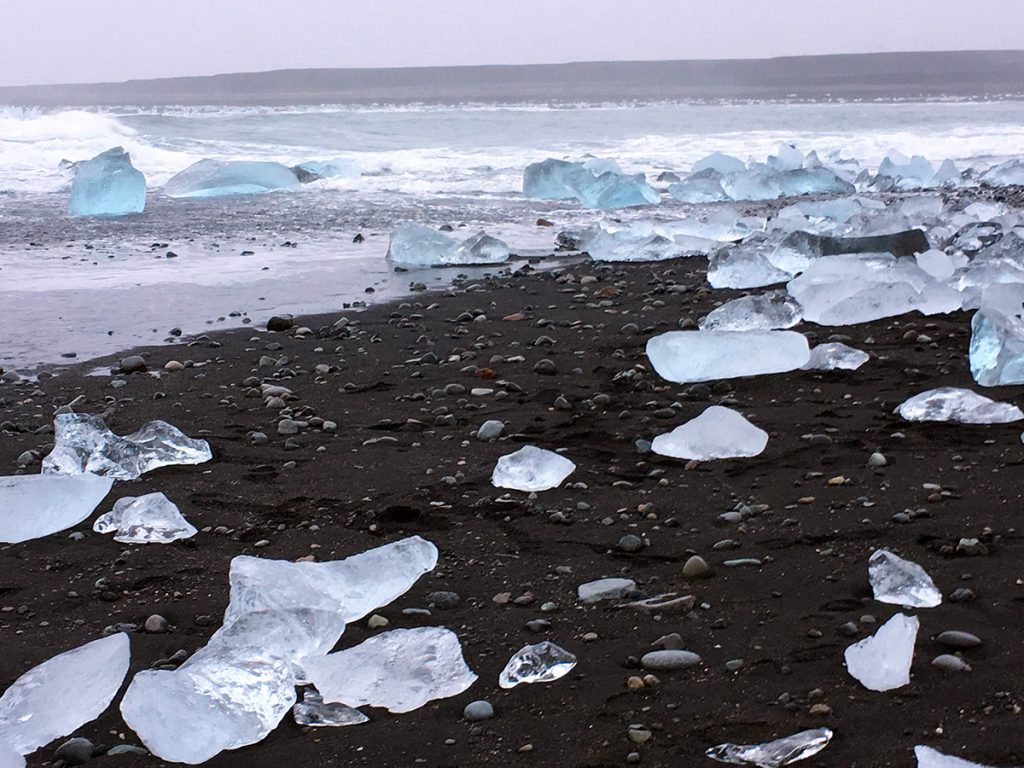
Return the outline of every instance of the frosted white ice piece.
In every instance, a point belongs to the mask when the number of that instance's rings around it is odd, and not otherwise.
[[[197,534],[197,529],[188,522],[180,512],[177,506],[162,493],[157,492],[139,497],[124,497],[116,501],[111,511],[99,517],[94,523],[93,530],[100,534],[113,533],[115,541],[134,544],[153,543],[169,543],[176,540],[189,538]]]
[[[990,768],[984,765],[957,757],[944,754],[928,746],[919,745],[914,748],[915,756],[917,760],[917,768]]]
[[[314,688],[306,688],[303,692],[302,698],[293,707],[293,716],[297,724],[310,727],[338,727],[361,724],[368,721],[368,717],[359,710],[340,703],[325,703],[319,693]]]
[[[728,331],[773,330],[787,329],[798,325],[803,318],[803,310],[799,303],[784,291],[773,291],[764,294],[740,297],[725,303],[708,314],[699,325],[702,330]]]
[[[502,241],[481,232],[463,241],[459,241],[429,227],[411,222],[403,222],[391,233],[387,257],[392,263],[406,267],[432,267],[456,265],[495,264],[507,261],[510,256],[508,246]]]
[[[129,154],[122,147],[115,147],[77,165],[70,196],[69,211],[72,216],[115,216],[143,212],[146,201],[146,184],[144,175],[133,167]]]
[[[925,391],[912,397],[900,405],[895,411],[907,421],[949,421],[970,424],[998,424],[1015,422],[1024,419],[1024,414],[1017,406],[1007,403],[997,402],[967,389],[947,387]]]
[[[673,331],[653,337],[648,341],[646,348],[647,355],[656,372],[665,379],[678,383],[690,383],[785,372],[798,369],[809,361],[809,348],[807,340],[802,334],[790,331]]]
[[[874,599],[881,602],[913,608],[929,608],[939,606],[942,601],[941,593],[935,586],[927,572],[918,564],[904,559],[885,549],[878,549],[869,557],[869,581],[873,589]]]
[[[557,453],[531,445],[527,445],[517,451],[499,458],[492,474],[492,484],[496,487],[528,492],[536,492],[557,488],[577,467],[572,461]]]
[[[175,175],[163,186],[163,193],[173,198],[200,198],[237,195],[258,194],[281,189],[295,189],[301,184],[293,171],[280,163],[265,161],[221,161],[210,159],[202,159]]]
[[[768,434],[748,421],[745,417],[733,410],[720,406],[710,406],[699,416],[676,428],[672,432],[655,437],[652,443],[652,450],[659,455],[688,460],[708,460],[757,456],[762,453],[768,442]]]
[[[832,342],[817,345],[810,350],[810,359],[802,368],[806,370],[856,370],[870,360],[870,356],[866,353],[839,342]]]
[[[0,543],[17,543],[49,535],[76,525],[89,517],[113,486],[113,479],[90,475],[68,476],[42,475],[0,476]]]
[[[509,689],[524,683],[542,683],[551,682],[564,676],[574,668],[577,662],[573,654],[549,641],[543,641],[536,644],[525,646],[513,655],[499,676],[499,684],[502,689]]]
[[[919,624],[917,617],[896,614],[876,631],[874,635],[849,646],[844,653],[848,672],[866,688],[876,691],[889,691],[910,683],[910,671]]]
[[[825,728],[818,728],[797,733],[793,735],[762,744],[742,745],[727,743],[706,750],[707,757],[723,763],[754,766],[761,768],[779,768],[816,755],[828,746],[833,734],[832,730]]]

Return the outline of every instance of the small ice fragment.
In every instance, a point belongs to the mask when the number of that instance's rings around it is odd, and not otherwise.
[[[129,154],[122,147],[115,147],[77,165],[75,176],[72,184],[69,211],[72,216],[115,216],[143,212],[146,201],[146,184],[144,175],[132,166]]]
[[[902,687],[910,682],[910,670],[919,623],[918,618],[897,614],[878,629],[875,634],[848,647],[845,652],[845,660],[849,673],[869,690],[886,691]]]
[[[997,402],[967,389],[947,387],[926,391],[910,398],[899,406],[895,411],[906,421],[949,421],[970,424],[996,424],[1016,422],[1024,419],[1024,414],[1018,407],[1008,403]]]
[[[731,300],[709,313],[700,324],[701,330],[730,331],[769,330],[778,330],[791,328],[799,324],[803,318],[803,310],[799,303],[784,291],[773,291],[760,295],[746,296]]]
[[[800,732],[791,736],[761,744],[747,745],[739,745],[727,743],[706,750],[706,756],[720,762],[738,765],[751,765],[760,768],[779,768],[813,756],[828,746],[833,734],[831,730],[826,728],[820,728]]]
[[[577,589],[578,599],[585,604],[591,604],[606,600],[618,599],[627,595],[636,589],[636,582],[630,579],[620,578],[605,578],[581,584]]]
[[[769,155],[767,159],[767,165],[773,169],[780,172],[794,171],[803,168],[805,161],[805,155],[793,145],[784,143],[780,143],[777,150],[777,155]]]
[[[74,475],[88,473],[123,480],[137,479],[144,473],[163,466],[200,464],[212,459],[212,452],[207,441],[190,439],[175,427],[163,421],[151,421],[136,432],[122,437],[111,432],[100,417],[92,415],[65,413],[55,417],[55,445],[51,453],[43,459],[42,470],[44,474]]]
[[[564,649],[547,640],[536,644],[525,646],[513,655],[499,676],[499,684],[502,689],[509,689],[524,683],[542,683],[551,682],[564,676],[575,667],[577,661],[575,656]]]
[[[46,536],[76,525],[89,517],[112,487],[113,479],[90,475],[68,476],[40,475],[0,476],[0,543],[17,543]]]
[[[94,523],[93,530],[100,534],[114,533],[114,541],[138,544],[149,543],[169,543],[179,539],[191,538],[198,530],[186,520],[177,507],[162,493],[153,493],[138,497],[125,497],[118,500],[111,511],[99,517]]]
[[[120,687],[127,673],[130,661],[130,643],[127,633],[117,633],[60,654],[31,669],[16,680],[0,698],[0,741],[24,756],[60,737],[66,736],[98,717],[107,709]]]
[[[496,487],[527,492],[536,492],[557,488],[576,469],[576,465],[570,460],[552,451],[528,445],[517,451],[499,458],[492,473],[492,484]]]
[[[756,456],[762,453],[768,442],[768,433],[755,426],[739,413],[721,406],[710,406],[699,416],[676,428],[672,432],[655,437],[652,443],[652,450],[659,455],[688,460],[707,460]]]
[[[942,601],[941,593],[935,586],[927,572],[918,564],[904,559],[885,549],[878,549],[870,556],[868,565],[869,579],[874,595],[874,599],[881,602],[913,608],[929,608],[939,606]]]
[[[394,713],[410,712],[433,700],[455,696],[467,690],[478,677],[465,662],[458,636],[451,630],[439,627],[420,627],[409,629],[399,629],[375,635],[356,646],[324,656],[307,658],[302,662],[307,677],[327,703],[339,702],[352,707],[366,706],[383,707]]]
[[[359,710],[340,703],[325,703],[319,693],[313,688],[306,688],[303,692],[303,698],[293,706],[293,715],[297,724],[310,727],[336,727],[354,725],[366,722],[370,719]]]
[[[293,171],[280,163],[264,161],[219,161],[211,159],[202,159],[172,177],[163,187],[163,193],[172,198],[200,198],[235,195],[258,194],[280,189],[292,189],[300,186],[300,182]]]
[[[807,340],[802,334],[791,331],[673,331],[653,337],[647,342],[646,351],[650,362],[660,376],[675,383],[690,383],[785,372],[798,369],[809,361],[809,348]]]
[[[406,267],[432,267],[454,265],[492,264],[507,261],[509,257],[509,247],[502,241],[487,235],[482,231],[464,241],[458,241],[432,228],[412,222],[401,222],[390,236],[387,259],[395,264]]]
[[[957,757],[944,754],[928,746],[919,745],[914,748],[915,756],[917,760],[917,768],[990,768],[987,766]]]
[[[866,353],[839,342],[832,342],[817,345],[810,350],[810,360],[803,366],[803,370],[856,370],[870,360],[870,356]]]

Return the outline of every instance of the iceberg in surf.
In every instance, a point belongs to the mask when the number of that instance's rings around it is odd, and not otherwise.
[[[301,183],[308,183],[314,181],[331,178],[352,179],[359,178],[361,174],[360,168],[355,162],[342,158],[334,158],[327,160],[312,160],[303,162],[290,169],[294,173]]]
[[[648,185],[643,174],[627,175],[618,170],[618,166],[605,161],[592,160],[587,163],[576,163],[549,158],[541,162],[528,165],[524,172],[523,193],[525,197],[540,199],[576,199],[587,208],[608,209],[660,203],[660,195]]]
[[[387,259],[395,264],[406,267],[423,267],[496,264],[507,261],[510,254],[508,247],[504,242],[481,231],[461,242],[429,227],[411,222],[403,222],[391,233]]]
[[[25,475],[0,477],[0,543],[18,543],[46,536],[74,526],[90,516],[112,487],[114,479],[85,474],[73,476],[41,475]]]
[[[731,199],[726,193],[722,185],[723,174],[713,168],[707,168],[670,185],[667,192],[678,201],[695,204],[710,203],[727,201]]]
[[[281,189],[295,189],[301,184],[293,171],[280,163],[265,161],[221,161],[210,159],[202,159],[175,175],[163,187],[163,193],[173,198],[199,198],[238,195],[258,194]]]
[[[143,212],[146,200],[146,184],[144,175],[132,166],[129,154],[122,147],[115,147],[77,165],[74,180],[72,184],[69,211],[72,216],[117,216]]]
[[[810,355],[807,339],[801,334],[793,331],[701,331],[671,331],[651,338],[646,347],[647,355],[656,372],[665,379],[678,383],[691,383],[786,372],[799,369],[808,362]]]

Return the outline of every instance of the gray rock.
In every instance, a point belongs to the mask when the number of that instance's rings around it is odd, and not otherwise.
[[[586,583],[579,586],[577,592],[579,600],[587,605],[605,600],[618,599],[632,592],[637,588],[634,580],[622,578],[607,578]]]
[[[941,654],[931,661],[932,665],[940,669],[945,672],[971,672],[972,668],[964,661],[955,655],[949,654]]]
[[[489,441],[497,439],[504,433],[505,427],[504,423],[499,420],[488,420],[479,427],[476,433],[476,439],[482,441]]]
[[[618,542],[617,547],[620,551],[628,553],[636,553],[642,550],[644,546],[642,539],[634,534],[626,534]]]
[[[157,614],[153,614],[144,622],[144,630],[148,633],[162,633],[167,631],[169,623],[165,618]]]
[[[140,746],[129,744],[119,744],[110,749],[105,755],[112,756],[127,754],[132,755],[147,755],[150,753],[146,749]]]
[[[75,766],[84,764],[93,758],[94,746],[92,742],[85,738],[79,737],[75,737],[70,739],[59,746],[55,752],[55,756],[69,766]]]
[[[646,653],[641,658],[641,664],[643,668],[652,671],[673,671],[696,666],[702,663],[702,659],[698,654],[684,650],[659,650]]]
[[[685,563],[682,570],[684,577],[692,579],[709,577],[711,573],[710,565],[701,557],[697,555],[693,555]]]
[[[883,454],[879,452],[873,452],[868,459],[868,465],[871,467],[879,467],[886,466],[887,460]]]
[[[553,375],[557,374],[557,365],[551,360],[546,358],[537,362],[533,368],[534,372],[541,375]]]
[[[427,598],[428,606],[441,610],[448,610],[453,609],[458,606],[461,600],[460,596],[456,592],[448,591],[439,591],[428,594]]]
[[[273,332],[282,332],[291,329],[294,325],[294,321],[291,315],[283,315],[281,316],[274,316],[269,319],[267,323],[267,330]]]
[[[970,648],[980,646],[982,643],[981,639],[971,633],[960,631],[944,631],[935,637],[936,642],[942,645],[953,648]]]
[[[133,355],[122,359],[119,364],[119,368],[122,373],[142,372],[147,370],[146,360],[138,355]]]
[[[470,703],[464,708],[463,717],[468,721],[474,722],[489,719],[494,716],[494,709],[490,702],[483,700],[479,700]]]
[[[294,435],[299,433],[299,426],[297,422],[286,418],[278,422],[277,429],[278,434],[283,435]]]

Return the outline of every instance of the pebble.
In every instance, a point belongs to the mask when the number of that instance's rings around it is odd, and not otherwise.
[[[702,659],[698,654],[684,650],[659,650],[648,652],[642,656],[640,662],[644,669],[655,671],[673,671],[698,665],[702,663]]]
[[[868,459],[868,465],[872,467],[881,467],[887,465],[887,459],[881,452],[873,452]]]
[[[505,427],[504,423],[498,420],[488,420],[479,427],[476,433],[476,439],[482,441],[489,441],[497,439],[504,433]]]
[[[726,662],[725,665],[726,670],[732,672],[738,671],[740,669],[744,666],[744,661],[741,659],[734,659]]]
[[[294,325],[294,321],[291,315],[284,315],[280,316],[272,316],[267,322],[267,330],[273,332],[282,332],[291,329]]]
[[[684,577],[693,579],[700,578],[704,578],[710,576],[711,570],[707,562],[701,557],[697,555],[692,555],[685,563],[682,570]]]
[[[140,746],[128,744],[121,744],[113,747],[105,754],[107,755],[114,756],[123,754],[142,755],[147,755],[150,753],[146,749]]]
[[[429,607],[441,610],[448,610],[453,609],[459,605],[461,599],[458,593],[450,591],[439,591],[428,594],[427,601]]]
[[[178,372],[185,369],[184,364],[176,360],[171,360],[164,364],[164,370],[168,372]]]
[[[157,614],[153,614],[144,622],[144,630],[148,633],[162,633],[168,630],[169,623],[166,618]]]
[[[92,742],[85,738],[80,737],[76,737],[68,740],[59,746],[55,752],[55,756],[69,766],[75,766],[84,764],[93,758],[94,746]]]
[[[367,621],[367,627],[372,630],[382,628],[389,625],[389,621],[387,618],[377,614],[372,614]]]
[[[534,372],[540,375],[556,375],[558,371],[556,364],[551,360],[546,358],[537,362],[533,368]]]
[[[286,418],[277,423],[277,432],[281,435],[294,435],[299,433],[299,426],[297,422]]]
[[[980,646],[982,643],[981,639],[971,633],[951,630],[952,631],[944,631],[935,637],[935,641],[942,645],[953,648],[970,648]]]
[[[633,534],[627,534],[620,539],[617,545],[617,547],[620,551],[628,553],[636,553],[642,550],[644,545],[641,538]]]
[[[491,703],[485,700],[480,700],[469,703],[464,709],[463,716],[465,720],[473,722],[492,718],[494,715],[494,709]]]
[[[972,668],[964,661],[955,655],[949,654],[943,654],[934,658],[931,663],[934,666],[945,672],[971,672]]]
[[[142,372],[147,370],[147,366],[144,358],[138,355],[133,355],[122,359],[119,364],[119,368],[122,373]]]
[[[762,567],[762,560],[755,558],[739,558],[724,561],[722,566],[729,567]]]

